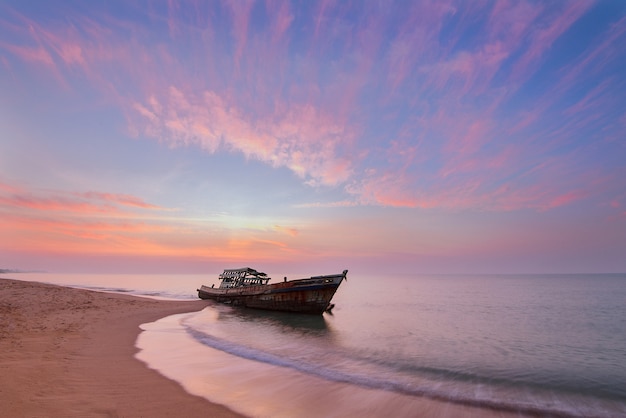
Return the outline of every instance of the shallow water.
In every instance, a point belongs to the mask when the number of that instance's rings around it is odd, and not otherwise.
[[[487,408],[484,410],[555,416],[626,416],[626,275],[470,276],[406,276],[370,277],[351,275],[336,293],[334,314],[317,317],[239,309],[211,304],[201,312],[170,317],[145,326],[137,344],[142,350],[137,357],[167,376],[180,382],[187,390],[252,416],[414,416],[424,399],[444,400],[451,405]],[[166,297],[193,298],[202,278],[182,276],[174,278],[148,276],[92,278],[74,278],[77,283],[62,283]],[[444,407],[431,414],[446,416]]]

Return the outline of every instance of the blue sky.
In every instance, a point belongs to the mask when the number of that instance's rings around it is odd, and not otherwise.
[[[360,2],[217,1],[213,2],[2,2],[0,6],[0,264],[5,267],[67,271],[203,271],[243,265],[269,270],[278,268],[450,273],[521,272],[626,272],[626,76],[626,4],[620,1]]]

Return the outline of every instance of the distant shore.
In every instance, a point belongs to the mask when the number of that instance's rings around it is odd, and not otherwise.
[[[49,417],[85,416],[169,417],[174,416],[199,417],[242,417],[226,408],[187,393],[176,383],[164,377],[135,358],[135,343],[141,324],[174,314],[201,310],[207,303],[202,301],[160,301],[125,295],[104,293],[45,284],[0,278],[0,408],[5,416],[18,417],[44,416]]]

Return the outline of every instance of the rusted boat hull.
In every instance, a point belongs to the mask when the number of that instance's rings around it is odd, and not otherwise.
[[[311,314],[321,314],[327,310],[334,295],[342,281],[346,278],[347,270],[341,274],[313,277],[306,279],[295,280],[272,284],[225,289],[203,286],[197,291],[200,299],[209,299],[235,306],[241,306],[250,308]]]

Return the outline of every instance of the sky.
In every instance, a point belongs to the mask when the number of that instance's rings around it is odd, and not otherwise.
[[[605,273],[626,271],[626,1],[277,1],[0,1],[0,268],[57,272],[198,273],[248,266],[267,272],[300,271],[317,275],[350,270],[359,273]]]

